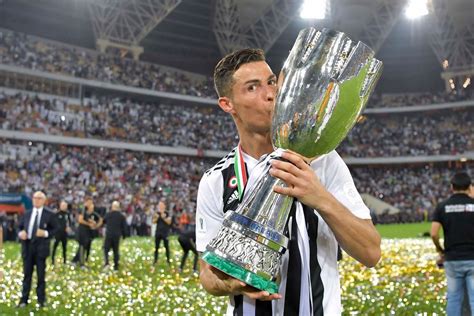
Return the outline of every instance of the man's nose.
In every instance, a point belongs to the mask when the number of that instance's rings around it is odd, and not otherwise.
[[[266,97],[268,101],[274,101],[276,97],[277,89],[275,86],[268,85],[266,91]]]

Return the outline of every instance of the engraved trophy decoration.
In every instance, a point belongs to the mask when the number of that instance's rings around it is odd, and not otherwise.
[[[309,28],[301,30],[280,74],[278,94],[272,122],[272,141],[274,147],[291,150],[305,157],[309,161],[336,148],[355,124],[361,113],[380,76],[382,69],[382,62],[374,58],[374,51],[362,42],[353,41],[344,33],[325,29],[319,30]],[[287,248],[288,238],[284,235],[286,228],[293,198],[273,192],[274,185],[285,186],[284,182],[267,174],[263,173],[256,181],[254,186],[246,193],[242,202],[236,210],[227,212],[219,233],[208,245],[202,259],[216,268],[258,289],[274,293],[278,292],[281,257]]]

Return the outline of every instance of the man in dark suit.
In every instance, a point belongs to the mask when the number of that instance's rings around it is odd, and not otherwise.
[[[104,220],[106,226],[106,230],[104,242],[104,251],[105,267],[109,267],[108,253],[112,247],[114,258],[114,270],[118,270],[119,264],[119,252],[120,238],[126,235],[126,222],[125,217],[120,211],[120,203],[117,201],[113,201],[110,212],[105,215]]]
[[[38,278],[36,291],[38,300],[40,307],[44,307],[46,299],[45,294],[46,285],[45,280],[46,259],[50,253],[50,238],[56,233],[57,225],[55,217],[53,212],[44,206],[47,198],[43,192],[38,191],[33,194],[33,209],[26,212],[19,224],[20,231],[18,235],[22,245],[22,254],[24,273],[22,296],[18,306],[23,307],[27,305],[30,291],[33,271],[35,264]]]

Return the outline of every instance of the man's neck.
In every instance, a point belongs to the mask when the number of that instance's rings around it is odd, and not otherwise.
[[[469,190],[452,190],[453,194],[462,194],[469,195]]]
[[[245,153],[258,160],[262,155],[267,154],[273,152],[273,147],[271,141],[270,134],[247,133],[239,133],[240,139],[240,145],[242,149]]]

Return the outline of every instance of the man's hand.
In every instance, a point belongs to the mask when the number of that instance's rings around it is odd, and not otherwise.
[[[302,203],[316,209],[325,201],[329,193],[317,177],[314,171],[305,161],[300,155],[286,150],[281,156],[289,162],[275,159],[271,161],[272,166],[269,172],[271,175],[284,181],[287,185],[287,187],[277,186],[273,187],[275,192],[281,194],[291,196],[297,199]]]
[[[271,294],[266,291],[262,291],[252,287],[239,280],[236,279],[213,267],[201,260],[200,263],[201,268],[200,279],[201,283],[208,293],[218,296],[227,295],[244,295],[252,299],[256,299],[264,301],[269,301],[283,297],[279,294]]]
[[[368,267],[373,267],[380,259],[381,255],[380,244],[381,240],[379,235],[370,219],[362,219],[357,217],[334,197],[322,184],[314,171],[301,156],[292,152],[286,151],[281,156],[289,162],[284,161],[272,160],[272,167],[269,171],[271,175],[284,181],[288,187],[275,186],[274,191],[281,194],[291,196],[298,200],[309,207],[315,209],[328,225],[343,249],[351,256]],[[350,177],[349,173],[346,177]]]
[[[41,229],[37,229],[36,233],[36,237],[40,237],[42,238],[46,237],[46,231]]]
[[[256,299],[264,301],[270,301],[276,299],[280,299],[282,295],[278,294],[270,294],[269,292],[260,290],[248,285],[245,283],[228,275],[221,271],[211,266],[210,268],[215,275],[224,283],[231,294],[236,295],[244,295],[252,299]]]
[[[27,240],[28,235],[26,231],[25,230],[21,230],[23,231],[20,231],[18,235],[21,240]]]

